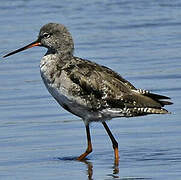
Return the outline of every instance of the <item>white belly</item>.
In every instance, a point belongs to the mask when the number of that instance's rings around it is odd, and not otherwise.
[[[88,108],[85,100],[78,96],[72,96],[72,92],[71,94],[70,91],[72,87],[72,82],[68,77],[65,71],[62,70],[61,75],[56,79],[52,82],[52,81],[51,77],[50,77],[53,70],[53,64],[54,62],[49,61],[45,61],[43,58],[40,64],[40,70],[41,76],[45,85],[49,92],[57,101],[60,105],[69,111],[76,115],[80,117],[86,121],[96,121],[102,119],[106,119],[104,118],[103,118],[103,114],[100,112],[93,112]],[[66,108],[67,106],[68,108],[68,109]]]

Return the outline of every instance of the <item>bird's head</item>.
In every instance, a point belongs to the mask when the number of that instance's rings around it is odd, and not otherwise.
[[[74,46],[73,40],[71,35],[65,26],[61,24],[53,23],[49,23],[45,25],[40,29],[40,31],[37,40],[21,48],[11,52],[3,56],[4,57],[6,57],[14,54],[32,47],[37,46],[42,46],[48,48],[48,52],[50,53],[54,53],[67,54],[65,53],[73,54]]]

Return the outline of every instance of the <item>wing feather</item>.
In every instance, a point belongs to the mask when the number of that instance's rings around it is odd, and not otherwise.
[[[84,98],[92,104],[92,108],[96,109],[113,108],[118,108],[122,109],[126,107],[127,108],[155,108],[161,109],[161,106],[173,104],[168,101],[162,101],[162,99],[171,99],[168,97],[151,93],[147,91],[136,89],[131,83],[124,79],[117,73],[106,67],[98,65],[98,64],[83,60],[79,58],[75,62],[74,64],[70,64],[64,69],[74,84],[79,87],[81,92],[82,98]]]

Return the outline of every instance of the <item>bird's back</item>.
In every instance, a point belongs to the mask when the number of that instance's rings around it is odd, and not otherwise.
[[[90,114],[87,118],[95,120],[104,119],[110,119],[114,117],[122,116],[127,117],[137,116],[149,114],[164,114],[169,112],[161,107],[168,105],[173,103],[166,101],[161,99],[169,99],[168,97],[150,93],[150,92],[144,90],[136,89],[131,83],[124,79],[117,73],[106,67],[97,64],[90,61],[86,60],[76,57],[72,57],[73,58],[66,62],[67,63],[56,62],[53,67],[51,61],[51,65],[53,68],[52,72],[49,72],[49,76],[44,84],[50,83],[47,88],[50,89],[51,88],[50,92],[54,97],[64,108],[77,115],[85,118],[85,115]]]

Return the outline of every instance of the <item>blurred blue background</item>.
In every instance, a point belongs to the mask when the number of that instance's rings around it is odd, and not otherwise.
[[[94,151],[85,162],[78,162],[73,159],[84,151],[86,147],[85,127],[82,121],[61,108],[49,94],[41,80],[39,72],[39,61],[47,50],[43,48],[33,48],[0,61],[0,179],[6,180],[17,179],[24,179],[28,180],[37,179],[41,180],[76,179],[115,179],[128,180],[143,179],[180,180],[181,174],[181,145],[180,141],[181,123],[180,117],[181,97],[181,23],[181,4],[180,0],[150,1],[142,0],[100,1],[96,0],[88,1],[79,0],[73,1],[46,0],[42,1],[30,0],[2,0],[0,6],[0,53],[1,57],[5,54],[29,43],[36,39],[41,26],[49,22],[62,23],[68,28],[74,38],[75,46],[75,55],[109,67],[118,72],[137,87],[145,89],[171,97],[174,104],[166,108],[173,113],[169,115],[154,115],[127,119],[122,117],[107,122],[119,143],[120,163],[119,167],[114,167],[114,158],[111,143],[101,124],[97,123],[90,124]]]

